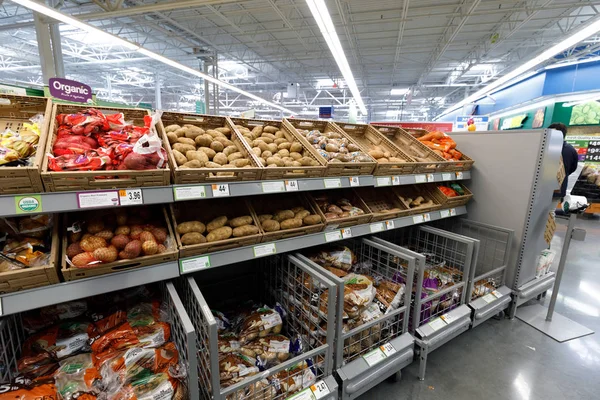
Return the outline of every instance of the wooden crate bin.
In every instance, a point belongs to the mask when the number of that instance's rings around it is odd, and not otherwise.
[[[65,214],[62,227],[63,231],[62,239],[61,262],[61,271],[65,281],[71,281],[119,272],[127,271],[143,267],[174,261],[178,260],[178,254],[175,239],[166,208],[162,206],[143,206],[151,209],[151,214],[156,216],[162,222],[164,222],[164,228],[168,231],[167,247],[167,251],[161,254],[141,256],[134,259],[120,260],[111,263],[99,264],[97,266],[85,268],[77,268],[68,264],[66,260],[66,252],[68,245],[67,227],[71,226],[73,222],[80,220],[82,216],[88,215],[96,218],[104,216],[112,215],[112,210],[99,210]]]
[[[415,166],[414,173],[433,173],[442,171],[448,162],[442,157],[417,140],[400,127],[392,127],[376,125],[371,127],[389,142],[395,145],[415,160]]]
[[[450,186],[446,183],[436,183],[431,191],[443,208],[450,208],[465,205],[470,201],[473,195],[471,191],[463,184],[458,182],[454,182],[462,188],[465,194],[461,196],[451,197],[446,196],[439,188],[441,186]]]
[[[324,176],[346,176],[371,175],[378,163],[373,159],[369,157],[372,160],[368,162],[338,162],[340,163],[328,162],[317,150],[316,155],[318,161],[328,167]],[[350,142],[360,147],[356,141],[342,131],[333,123],[326,121],[309,120],[299,119],[284,119],[284,124],[291,131],[296,132],[301,142],[306,146],[314,148],[304,136],[297,131],[300,130],[318,130],[323,133],[334,132],[340,134]]]
[[[231,134],[230,139],[242,154],[250,160],[250,167],[246,168],[183,168],[177,165],[170,143],[167,141],[167,149],[169,157],[169,162],[173,171],[173,179],[175,184],[188,184],[208,182],[224,182],[260,180],[263,168],[259,165],[257,160],[245,144],[241,136],[236,131],[228,117],[195,114],[191,113],[169,112],[164,112],[161,117],[161,121],[157,125],[166,137],[165,127],[174,124],[182,126],[187,124],[196,126],[205,130],[226,127],[231,130]]]
[[[172,204],[170,208],[173,221],[179,254],[181,258],[193,256],[255,244],[260,242],[262,235],[260,228],[257,234],[241,237],[233,237],[223,240],[190,245],[183,245],[181,242],[181,236],[177,231],[178,225],[184,222],[191,221],[200,221],[206,225],[219,216],[227,216],[228,220],[242,216],[251,216],[253,225],[260,227],[246,200],[242,198],[225,198],[223,199],[217,199],[185,202]],[[208,231],[202,234],[206,237]]]
[[[354,226],[357,225],[369,223],[373,216],[368,206],[357,193],[357,192],[351,189],[340,189],[333,191],[321,191],[311,192],[308,196],[314,207],[325,222],[325,230],[329,230]],[[328,219],[325,212],[319,207],[319,203],[325,199],[331,204],[336,204],[337,200],[345,198],[349,200],[353,206],[357,207],[363,210],[365,213],[361,215],[352,216],[332,219]]]
[[[397,197],[392,188],[382,188],[365,187],[361,188],[356,188],[355,191],[368,207],[373,216],[370,222],[375,222],[392,219],[409,215],[410,211],[404,203]]]
[[[48,169],[48,157],[44,157],[41,175],[46,192],[90,190],[98,190],[118,188],[159,186],[165,186],[170,184],[170,169],[167,161],[164,168],[149,170],[115,170],[109,171],[105,170],[89,171],[52,171]],[[50,123],[46,152],[51,154],[57,135],[58,124],[55,117],[60,114],[74,114],[91,108],[86,105],[60,104],[55,103],[52,108],[52,117]],[[137,126],[144,126],[144,117],[150,115],[150,111],[143,109],[133,109],[106,107],[91,107],[107,115],[123,113],[125,121],[130,122]],[[167,149],[168,142],[162,133],[157,131],[163,143],[163,148]]]
[[[291,130],[280,121],[248,119],[242,118],[231,118],[232,123],[236,126],[243,126],[251,130],[257,126],[272,126],[278,128],[290,142],[297,142],[303,145],[303,155],[307,156],[320,163],[318,166],[286,167],[269,168],[263,166],[262,180],[272,180],[290,178],[310,178],[321,177],[325,174],[326,166],[320,162],[317,157],[316,150],[311,146],[307,146],[299,139],[299,135],[295,130]],[[237,127],[236,130],[247,148],[254,156],[251,143],[239,131]],[[262,164],[258,158],[260,156],[256,156],[257,163],[262,166]]]
[[[470,170],[474,162],[473,160],[457,148],[456,150],[462,153],[461,161],[453,161],[443,160],[445,161],[440,169],[441,172],[464,171]],[[409,134],[413,137],[417,139],[425,135],[430,132],[423,129],[411,129]]]
[[[60,281],[58,272],[60,243],[59,236],[59,227],[60,223],[58,214],[52,214],[53,224],[50,255],[48,265],[32,267],[15,270],[0,272],[0,293],[8,293],[30,289],[59,283]]]
[[[421,214],[436,210],[441,208],[441,205],[438,199],[429,188],[423,185],[408,185],[406,186],[394,187],[393,190],[396,195],[409,211],[407,215]],[[423,197],[425,203],[432,202],[425,206],[411,207],[410,203],[420,197]]]
[[[304,194],[281,194],[283,195],[270,196],[266,198],[264,196],[251,198],[250,202],[251,208],[257,220],[260,220],[259,216],[267,214],[275,215],[276,211],[283,210],[290,210],[296,207],[303,207],[313,215],[320,215],[314,206]],[[265,232],[261,225],[262,242],[268,242],[285,239],[298,236],[320,232],[324,229],[323,219],[321,216],[321,223],[313,225],[305,225],[301,227],[271,232]]]
[[[360,145],[362,150],[367,153],[377,147],[389,152],[391,156],[402,160],[402,162],[381,162],[377,161],[377,165],[372,175],[381,176],[408,174],[414,173],[418,163],[397,145],[387,140],[375,129],[371,125],[361,124],[337,123],[336,126],[343,132],[352,138]]]
[[[41,97],[25,96],[2,94],[0,98],[3,102],[10,101],[10,104],[0,104],[0,134],[7,129],[19,133],[24,123],[29,123],[31,118],[39,114],[44,114],[44,120],[40,127],[40,136],[32,166],[0,166],[0,195],[7,194],[15,194],[36,193],[44,191],[40,171],[45,155],[46,143],[48,139],[48,132],[50,121],[52,118],[52,103],[50,99]]]

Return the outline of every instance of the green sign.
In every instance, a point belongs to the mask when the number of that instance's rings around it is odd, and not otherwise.
[[[572,145],[577,151],[580,162],[584,162],[586,164],[600,164],[600,134],[593,134],[591,135],[572,135],[566,137],[566,142]]]
[[[20,214],[39,213],[43,211],[42,204],[42,200],[40,195],[27,195],[23,196],[15,196],[15,202],[16,214]]]

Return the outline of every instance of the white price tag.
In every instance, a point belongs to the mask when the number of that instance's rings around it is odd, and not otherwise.
[[[418,183],[426,183],[427,181],[427,176],[425,175],[415,175],[415,182]]]
[[[455,319],[455,318],[448,314],[445,314],[440,317],[446,324],[448,324],[452,323]]]
[[[229,189],[229,185],[227,184],[214,184],[211,186],[212,188],[213,197],[228,197],[230,194]]]
[[[274,193],[285,192],[286,190],[286,184],[282,181],[275,181],[273,182],[262,182],[262,189],[263,193]],[[294,181],[296,184],[296,189],[297,187],[297,183]]]
[[[317,400],[318,400],[326,396],[330,393],[329,389],[326,383],[322,380],[316,383],[310,387],[311,390],[316,399]]]
[[[391,229],[395,229],[394,222],[393,220],[388,220],[390,221],[386,221],[386,229],[390,230]]]
[[[430,173],[426,175],[427,179],[427,182],[433,182],[435,181],[435,177],[434,174]]]
[[[143,197],[141,189],[127,189],[125,190],[119,190],[119,194],[120,202],[121,206],[140,205],[144,204],[143,203]]]
[[[334,179],[324,179],[324,186],[326,189],[337,188],[342,188],[341,179],[337,178]]]
[[[102,192],[78,193],[77,192],[78,208],[110,207],[119,206],[119,191],[104,191]]]
[[[378,223],[375,223],[370,225],[370,231],[371,233],[375,233],[383,231],[385,229],[383,221]]]
[[[491,294],[497,298],[501,298],[503,295],[498,290],[494,290]]]
[[[456,213],[456,209],[452,208],[451,210],[450,208],[450,216],[454,216],[458,215]]]
[[[496,300],[496,298],[492,293],[488,293],[488,294],[482,297],[482,298],[485,302],[489,304],[490,303]]]
[[[192,259],[184,260],[180,260],[180,270],[182,274],[188,273],[210,267],[210,256],[203,256]]]
[[[459,172],[461,171],[457,172],[456,173],[456,179],[460,180],[464,179],[463,172]]]
[[[446,218],[450,217],[451,213],[450,215],[450,210],[446,210],[448,209],[444,210],[440,210],[440,214],[441,218]]]
[[[400,185],[400,177],[398,176],[393,176],[392,179],[392,185],[396,186]]]
[[[376,186],[389,186],[392,184],[391,179],[390,177],[377,177],[376,182]]]
[[[254,258],[261,257],[276,254],[276,248],[275,243],[271,243],[267,244],[258,246],[254,246],[253,250],[254,252]]]
[[[363,358],[367,363],[370,367],[380,362],[386,358],[386,354],[379,348],[376,349],[364,355]]]
[[[396,350],[391,343],[387,342],[389,343],[383,344],[385,345],[380,346],[380,348],[384,354],[388,357],[396,353]]]
[[[325,234],[325,241],[328,242],[337,241],[342,239],[342,235],[341,232],[336,230],[337,231],[327,232]]]
[[[174,197],[176,201],[182,200],[186,200],[206,198],[205,186],[191,186],[187,187],[174,187]]]
[[[429,323],[428,325],[435,331],[436,331],[443,328],[446,324],[445,321],[440,318],[436,318],[436,319],[430,322]]]
[[[445,181],[449,181],[453,179],[453,175],[450,173],[442,173],[442,180]]]
[[[356,187],[360,186],[360,182],[359,177],[351,177],[349,178],[350,186],[352,187]]]
[[[345,229],[341,229],[342,238],[347,239],[345,238],[350,238],[352,237],[352,233],[351,228],[343,228]]]
[[[429,213],[425,214],[423,214],[423,220],[424,222],[428,222],[431,221],[431,217]]]
[[[289,192],[292,191],[298,191],[298,182],[295,180],[286,180],[285,183],[285,190]]]
[[[424,218],[423,215],[415,215],[417,216],[413,216],[413,223],[416,224],[422,223],[424,222]]]

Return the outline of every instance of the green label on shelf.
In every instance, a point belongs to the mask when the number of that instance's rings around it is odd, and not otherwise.
[[[40,195],[27,195],[23,196],[15,196],[15,200],[16,214],[21,214],[38,213],[43,211],[42,206],[42,200]]]

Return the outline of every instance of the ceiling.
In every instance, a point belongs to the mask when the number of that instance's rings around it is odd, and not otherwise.
[[[368,120],[429,120],[441,111],[560,40],[565,34],[599,18],[600,1],[550,0],[327,0],[326,4],[369,113]],[[59,10],[193,68],[206,68],[214,74],[214,59],[218,60],[218,77],[270,101],[281,102],[298,116],[317,118],[319,106],[334,106],[336,119],[347,118],[350,96],[335,62],[304,0],[182,0],[178,1],[122,0],[48,0]],[[204,100],[204,85],[201,79],[161,64],[136,52],[99,41],[91,35],[62,24],[60,28],[64,66],[66,77],[90,84],[100,98],[134,104],[142,102],[155,106],[158,81],[162,109],[195,111],[197,101]],[[33,87],[43,85],[33,13],[6,0],[0,0],[0,82]],[[280,112],[232,92],[220,90],[216,110],[212,86],[210,111],[238,116],[242,110],[256,109],[262,118],[280,118]],[[600,38],[592,38],[551,62],[587,57],[600,49]],[[289,83],[299,84],[297,99],[286,95]],[[391,88],[412,89],[409,95],[390,95]]]

